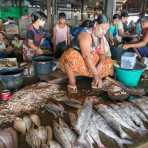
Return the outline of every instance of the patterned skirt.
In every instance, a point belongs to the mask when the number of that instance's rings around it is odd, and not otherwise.
[[[81,53],[71,48],[69,49],[63,53],[63,54],[60,60],[60,67],[63,72],[66,73],[66,68],[70,69],[69,70],[74,72],[76,74],[74,75],[81,76],[86,76],[91,77],[93,76],[86,64],[84,59],[81,54]],[[92,61],[95,67],[96,66],[97,68],[97,64],[99,65],[97,69],[100,76],[101,77],[103,78],[109,75],[112,75],[113,73],[113,63],[111,59],[110,58],[106,58],[106,59],[100,62],[99,63],[100,58],[98,54],[94,53],[92,53]]]

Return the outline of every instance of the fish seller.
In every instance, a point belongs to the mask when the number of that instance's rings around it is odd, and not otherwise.
[[[43,38],[43,34],[40,31],[40,27],[43,27],[45,24],[46,19],[46,15],[42,12],[40,11],[36,11],[38,12],[34,12],[31,14],[32,24],[28,26],[26,40],[23,46],[23,57],[25,61],[30,61],[32,58],[34,56],[43,54],[43,50],[40,47],[41,42]]]
[[[106,47],[108,47],[105,40],[104,41],[104,36],[106,33],[108,29],[108,24],[107,19],[104,15],[100,15],[95,21],[86,20],[86,25],[82,31],[80,33],[77,38],[77,41],[75,46],[73,46],[66,51],[65,51],[60,60],[60,64],[61,70],[67,74],[69,81],[68,86],[67,84],[68,92],[71,93],[77,93],[76,79],[74,78],[77,76],[84,76],[93,77],[94,79],[92,83],[92,88],[101,88],[102,86],[102,78],[106,77],[110,75],[113,75],[113,63],[110,57],[106,55]]]
[[[143,37],[139,42],[131,44],[124,44],[123,48],[127,49],[131,48],[135,49],[139,49],[137,50],[136,51],[139,56],[139,53],[141,57],[148,57],[148,16],[145,16],[141,18],[141,22],[143,31]]]

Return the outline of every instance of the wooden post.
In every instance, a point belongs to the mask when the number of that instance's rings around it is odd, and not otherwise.
[[[51,27],[51,22],[52,24],[51,20],[51,16],[52,18],[51,13],[51,0],[47,0],[47,24],[49,31]]]
[[[111,19],[113,15],[114,6],[115,0],[106,0],[105,3],[106,1],[105,8],[105,13],[109,19]]]
[[[84,0],[81,0],[81,19],[83,22],[83,18],[84,6]]]

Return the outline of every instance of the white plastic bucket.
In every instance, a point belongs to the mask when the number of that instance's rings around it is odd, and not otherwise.
[[[125,52],[121,57],[121,68],[128,69],[133,69],[136,63],[136,55],[137,57],[136,53],[130,52]]]

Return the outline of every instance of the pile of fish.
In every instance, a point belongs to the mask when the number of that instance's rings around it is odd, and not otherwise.
[[[79,106],[77,113],[66,113],[62,106],[57,104],[51,105],[46,105],[46,110],[53,114],[57,114],[56,118],[53,122],[53,133],[56,140],[60,143],[63,148],[91,148],[95,147],[102,148],[106,147],[105,143],[102,142],[101,137],[102,134],[106,136],[106,138],[111,139],[116,143],[117,147],[124,147],[124,145],[130,145],[135,142],[133,137],[129,133],[140,136],[143,135],[148,134],[148,129],[146,128],[148,124],[148,98],[141,98],[143,99],[138,99],[130,102],[126,102],[106,105],[104,104],[99,104],[93,105],[93,101],[87,98],[83,105]],[[71,124],[67,124],[63,119],[61,114],[68,114]],[[69,105],[72,106],[72,104]]]
[[[60,100],[64,99],[65,95],[65,92],[61,90],[60,89],[60,85],[47,83],[48,82],[39,82],[41,83],[34,84],[26,87],[18,91],[13,95],[12,99],[4,104],[0,104],[0,124],[2,124],[4,122],[10,122],[14,120],[16,116],[20,115],[20,113],[25,112],[29,113],[30,111],[37,110],[39,109],[41,105],[51,98],[56,100]]]

